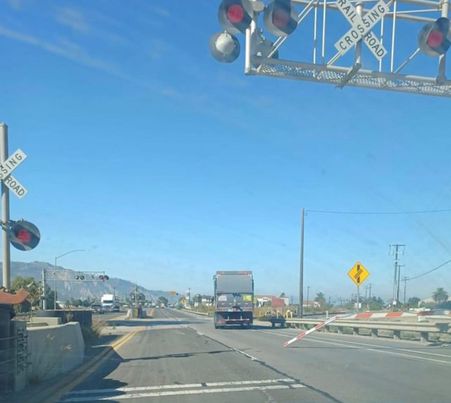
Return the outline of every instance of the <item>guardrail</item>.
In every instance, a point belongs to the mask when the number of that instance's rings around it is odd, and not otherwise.
[[[445,335],[451,337],[451,334],[448,332],[450,328],[448,322],[437,322],[433,323],[417,322],[404,322],[382,321],[371,321],[338,319],[334,322],[325,326],[322,331],[331,332],[333,328],[335,333],[344,334],[346,329],[351,329],[353,335],[363,335],[361,330],[365,330],[369,331],[369,335],[373,337],[388,337],[380,332],[390,333],[394,339],[406,338],[404,333],[414,333],[421,342],[425,342],[430,340],[430,335],[433,334],[440,336]],[[304,319],[287,319],[285,323],[287,327],[305,329],[309,329],[322,322],[320,320]]]
[[[183,311],[188,312],[202,316],[212,316],[209,313],[205,312],[201,312],[188,309],[184,308],[186,309],[183,309]]]

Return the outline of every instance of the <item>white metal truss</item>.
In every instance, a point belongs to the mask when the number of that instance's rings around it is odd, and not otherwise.
[[[434,21],[440,17],[448,17],[449,0],[383,0],[390,10],[371,28],[374,38],[388,51],[378,60],[366,47],[361,39],[347,54],[340,54],[333,45],[352,27],[337,5],[337,0],[293,0],[298,16],[298,28],[291,36],[275,38],[271,50],[265,54],[255,52],[262,40],[266,35],[262,20],[258,15],[246,33],[245,73],[249,75],[258,75],[333,84],[338,87],[351,86],[435,96],[451,97],[451,81],[447,79],[446,55],[438,57],[432,57],[422,54],[418,47],[417,36],[424,24]],[[350,0],[360,15],[364,17],[381,0]],[[278,52],[279,58],[271,57]]]
[[[60,281],[71,282],[98,282],[104,280],[99,279],[99,275],[105,275],[105,271],[75,271],[64,269],[58,269],[50,268],[45,270],[46,280]],[[76,279],[76,275],[81,276],[81,275],[85,278],[82,280]]]

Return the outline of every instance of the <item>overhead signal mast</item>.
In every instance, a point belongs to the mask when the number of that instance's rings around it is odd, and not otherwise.
[[[451,45],[451,25],[448,16],[450,0],[222,0],[219,7],[219,21],[224,31],[214,35],[210,43],[211,52],[216,59],[222,62],[231,62],[237,59],[240,53],[239,35],[244,33],[244,74],[282,78],[333,84],[339,88],[350,86],[437,96],[451,97],[451,81],[447,79],[447,68],[446,55]]]

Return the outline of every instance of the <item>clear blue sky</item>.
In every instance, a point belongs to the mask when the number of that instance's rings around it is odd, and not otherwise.
[[[12,252],[14,261],[53,261],[54,256],[79,247],[87,251],[62,258],[60,264],[74,269],[105,270],[111,275],[138,282],[148,288],[211,293],[213,273],[219,269],[253,269],[257,292],[297,295],[300,208],[369,211],[388,211],[451,208],[451,185],[449,115],[451,100],[348,88],[244,76],[242,57],[232,65],[218,64],[208,53],[209,36],[220,29],[216,17],[219,1],[107,0],[85,1],[10,0],[1,3],[0,41],[1,119],[10,126],[10,152],[20,147],[30,156],[14,174],[30,191],[24,200],[12,198],[12,218],[28,218],[40,227],[43,241],[34,252]],[[328,296],[348,296],[355,291],[345,273],[358,259],[369,268],[375,295],[390,296],[393,258],[388,253],[389,243],[407,243],[403,273],[414,276],[451,258],[451,214],[411,216],[335,216],[310,213],[306,219],[305,281],[312,293],[323,291]],[[439,285],[451,291],[451,265],[409,285],[409,295],[429,296]]]

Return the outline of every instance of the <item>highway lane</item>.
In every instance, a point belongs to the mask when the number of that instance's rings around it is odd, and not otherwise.
[[[298,332],[291,329],[273,329],[261,325],[249,330],[233,329],[214,329],[211,319],[175,310],[158,309],[153,320],[134,321],[129,331],[140,330],[91,376],[62,398],[63,402],[94,401],[105,398],[114,401],[208,402],[214,399],[220,402],[288,402],[309,401],[332,402],[445,402],[451,399],[451,347],[428,346],[413,342],[324,334],[314,334],[289,348],[283,348],[281,344]]]
[[[439,402],[450,401],[451,391],[451,346],[427,345],[413,342],[370,337],[316,333],[288,348],[282,348],[282,344],[300,331],[292,329],[274,329],[264,326],[257,326],[252,330],[232,329],[214,329],[210,319],[196,315],[195,322],[191,326],[199,332],[246,353],[299,380],[304,384],[325,392],[341,401],[370,402],[430,401]],[[179,318],[192,317],[195,315],[182,312],[172,312]]]
[[[117,401],[198,402],[236,402],[315,401],[325,401],[322,395],[305,387],[299,382],[274,369],[253,361],[244,355],[208,337],[200,335],[188,325],[197,319],[182,317],[162,309],[154,320],[133,321],[137,323],[148,323],[147,330],[140,326],[134,326],[140,330],[110,357],[101,368],[61,399],[64,403],[104,400]]]

